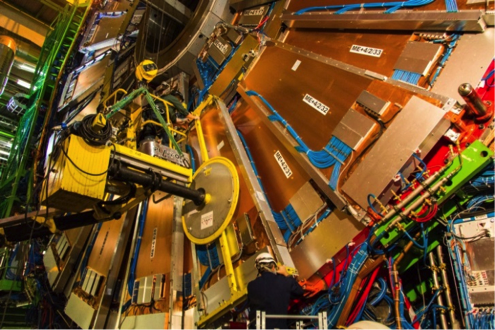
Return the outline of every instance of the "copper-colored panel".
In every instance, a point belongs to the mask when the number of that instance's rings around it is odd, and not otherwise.
[[[343,32],[307,29],[295,29],[290,31],[285,41],[287,43],[339,61],[388,76],[392,75],[394,66],[411,36],[411,33],[396,33],[390,34]],[[355,53],[351,53],[350,50],[353,45],[356,45],[380,49],[384,49],[380,57],[373,57]]]
[[[236,167],[238,173],[241,173],[231,146],[226,135],[226,130],[225,123],[221,117],[220,110],[212,106],[205,110],[205,111],[202,115],[201,120],[204,137],[209,157],[212,158],[217,156],[221,156],[229,159]],[[254,207],[254,203],[252,199],[246,182],[243,176],[239,174],[240,191],[238,204],[234,214],[233,219],[236,219]],[[190,137],[190,143],[195,150],[199,151],[199,147],[197,144],[197,138],[195,132],[193,132]],[[200,163],[196,165],[199,167]],[[253,221],[256,219],[250,219]]]
[[[255,126],[253,126],[250,119],[257,116],[254,112],[248,105],[241,104],[233,115],[233,119],[236,126],[242,133],[247,143],[254,160],[260,178],[268,196],[268,199],[274,211],[278,212],[285,208],[289,203],[290,198],[310,179],[304,170],[294,159],[284,146],[270,131],[264,124],[260,122]],[[293,173],[288,179],[284,174],[274,155],[279,150]]]
[[[123,224],[127,215],[127,212],[119,219],[102,223],[88,262],[88,266],[100,274],[106,276],[111,266],[111,260],[115,253],[115,248],[120,237]]]
[[[246,78],[245,83],[248,90],[253,90],[261,94],[292,127],[307,145],[313,150],[321,150],[330,140],[333,130],[362,91],[367,88],[371,79],[350,72],[321,62],[294,52],[275,46],[271,46],[266,48],[258,62]],[[303,101],[306,93],[330,108],[329,112],[325,116]],[[296,70],[293,69],[296,61],[301,61]]]
[[[173,216],[174,198],[172,197],[166,199],[155,204],[152,197],[149,201],[144,230],[141,243],[136,270],[136,278],[157,274],[167,274],[170,272],[171,262],[170,258],[171,252],[171,241],[173,222]],[[157,192],[153,195],[157,202],[167,194],[162,192]],[[154,250],[154,256],[151,258],[151,252],[153,241],[153,236],[156,229],[156,240]],[[167,281],[169,280],[167,275]]]

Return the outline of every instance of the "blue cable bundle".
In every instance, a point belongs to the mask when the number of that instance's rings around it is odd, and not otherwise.
[[[460,36],[459,34],[453,34],[450,42],[447,47],[447,49],[444,53],[441,60],[439,62],[436,71],[431,80],[429,84],[432,86],[436,80],[440,72],[444,66],[446,62],[450,56]],[[454,1],[456,0],[451,0]]]
[[[475,329],[474,318],[472,312],[472,306],[470,302],[468,289],[466,281],[467,277],[464,271],[463,265],[459,261],[464,259],[461,256],[461,250],[457,244],[453,244],[454,236],[449,237],[447,246],[451,259],[457,261],[453,263],[453,267],[455,272],[455,276],[459,282],[458,286],[460,295],[466,328]],[[452,233],[453,221],[449,219],[449,224],[447,227],[447,232]],[[464,244],[461,239],[459,243]],[[465,250],[464,246],[462,250]]]
[[[423,6],[433,2],[435,0],[408,0],[410,1],[398,2],[383,2],[371,3],[351,4],[337,5],[323,6],[319,6],[304,8],[294,13],[294,15],[300,15],[307,12],[312,11],[337,10],[334,14],[341,14],[350,10],[365,8],[391,8],[387,10],[386,9],[385,13],[392,13],[399,9],[404,8],[410,8],[414,7]]]
[[[210,268],[214,269],[220,265],[220,263],[216,246],[213,244],[209,244],[211,245],[196,245],[196,249],[199,260],[202,265],[212,267]]]
[[[447,12],[458,12],[458,8],[456,0],[445,0],[445,1]]]
[[[402,70],[395,69],[393,74],[391,78],[395,80],[399,80],[410,84],[417,85],[422,75],[421,74]]]
[[[479,174],[470,182],[471,186],[477,189],[486,188],[492,188],[494,184],[495,179],[494,175],[495,175],[493,164],[490,164]]]
[[[468,203],[466,207],[472,211],[476,211],[477,209],[484,210],[484,209],[481,204],[494,200],[495,196],[493,193],[489,193],[491,194],[484,194],[473,197]]]
[[[186,150],[189,154],[190,155],[191,163],[192,174],[194,174],[196,170],[196,168],[194,154],[193,150],[191,146],[186,144]]]
[[[213,270],[217,268],[220,264],[217,248],[213,243],[209,245],[196,245],[196,250],[198,258],[201,264],[208,267],[200,280],[199,285],[201,289],[206,282]]]
[[[144,200],[141,212],[139,216],[138,231],[138,237],[136,242],[136,246],[134,250],[134,253],[131,260],[131,267],[128,280],[128,291],[132,298],[134,284],[135,276],[137,265],[142,236],[144,231],[145,223],[148,207],[148,200]]]
[[[368,245],[370,244],[366,240],[360,247],[358,252],[354,256],[344,276],[341,277],[341,283],[335,285],[340,285],[340,289],[338,295],[335,300],[331,301],[337,303],[329,310],[328,317],[328,328],[335,328],[341,313],[346,304],[346,302],[352,289],[353,285],[360,270],[364,264],[368,257]]]
[[[280,121],[295,140],[300,145],[295,149],[299,152],[305,153],[312,164],[318,168],[327,168],[334,165],[332,172],[329,185],[334,191],[337,188],[338,178],[340,174],[340,170],[342,165],[353,150],[334,135],[332,137],[328,145],[319,151],[314,151],[309,148],[288,123],[271,105],[265,98],[258,93],[252,90],[246,92],[247,95],[252,96],[257,96],[270,110],[274,114],[267,117],[272,121]]]

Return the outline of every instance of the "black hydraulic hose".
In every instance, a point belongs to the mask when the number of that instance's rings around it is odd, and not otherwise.
[[[125,166],[118,163],[114,163],[109,167],[108,174],[113,178],[117,180],[139,184],[146,187],[151,186],[154,190],[158,190],[193,201],[195,205],[202,205],[206,196],[204,189],[200,188],[196,190],[166,181],[162,180],[161,174],[151,171],[145,173],[132,170]]]

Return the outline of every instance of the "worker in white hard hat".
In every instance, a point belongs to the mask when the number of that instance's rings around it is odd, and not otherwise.
[[[303,289],[293,277],[289,275],[284,265],[278,266],[270,253],[260,253],[255,260],[255,264],[258,271],[258,277],[248,284],[248,303],[250,310],[249,314],[250,322],[250,328],[256,328],[256,311],[260,310],[270,315],[276,314],[283,315],[287,315],[289,305],[292,299],[302,297],[304,293]],[[273,329],[277,328],[284,329],[288,328],[287,319],[274,319],[266,318],[266,329]]]

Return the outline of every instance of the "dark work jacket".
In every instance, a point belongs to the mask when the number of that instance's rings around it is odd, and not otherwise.
[[[292,298],[301,297],[304,293],[303,289],[293,277],[286,277],[282,275],[265,271],[257,278],[248,284],[248,302],[250,309],[249,317],[251,322],[250,328],[256,328],[256,310],[264,311],[268,314],[287,314],[289,305]],[[284,329],[288,328],[287,319],[266,319],[266,329],[270,329],[277,328]]]

